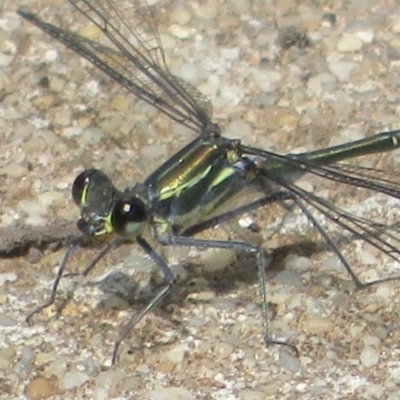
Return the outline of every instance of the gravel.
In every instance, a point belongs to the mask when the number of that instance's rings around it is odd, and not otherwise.
[[[62,282],[55,306],[35,315],[31,327],[24,322],[27,314],[48,298],[55,272],[66,248],[38,242],[20,256],[17,251],[0,260],[0,399],[225,399],[398,399],[400,315],[399,308],[400,282],[389,282],[357,292],[343,267],[323,245],[314,247],[307,242],[317,239],[298,212],[271,206],[250,215],[261,231],[255,234],[234,222],[220,229],[208,231],[202,237],[245,239],[258,244],[265,242],[286,249],[272,264],[268,275],[269,327],[272,336],[296,344],[299,356],[284,346],[264,347],[255,261],[228,251],[164,249],[180,278],[176,289],[163,307],[145,317],[141,324],[121,344],[117,366],[109,368],[114,340],[131,315],[128,303],[137,311],[160,285],[160,275],[134,246],[125,245],[110,253],[88,278],[68,276]],[[271,151],[291,152],[310,150],[358,139],[389,129],[399,129],[400,57],[400,2],[367,0],[325,2],[305,1],[158,1],[159,5],[170,3],[160,19],[160,31],[170,69],[199,88],[213,101],[213,118],[229,136]],[[77,15],[65,0],[3,0],[0,13],[0,222],[1,234],[11,236],[14,230],[61,226],[60,221],[76,221],[79,215],[70,195],[71,182],[83,168],[102,168],[120,189],[143,179],[174,152],[194,136],[177,123],[161,116],[155,109],[134,98],[95,69],[15,14],[16,7],[30,5],[54,22],[64,17],[64,25],[95,39],[99,32]],[[341,200],[354,212],[396,219],[399,203],[385,203],[379,196],[363,197],[355,190],[341,191],[309,176],[301,179],[301,187]],[[343,243],[343,252],[363,279],[383,277],[400,270],[374,250],[357,242]],[[76,250],[67,269],[81,272],[100,248],[90,245]],[[366,157],[362,165],[398,168],[398,152],[382,157]],[[138,294],[116,302],[115,282],[128,277],[120,292],[137,288]],[[110,277],[109,271],[119,271],[112,284],[104,278],[94,285],[93,276]],[[222,268],[235,262],[236,268]]]

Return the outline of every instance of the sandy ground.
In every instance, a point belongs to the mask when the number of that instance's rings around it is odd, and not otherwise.
[[[132,312],[122,298],[101,292],[93,280],[112,270],[129,275],[113,275],[119,292],[135,291],[129,295],[135,310],[145,303],[150,291],[160,284],[156,270],[135,245],[125,245],[107,255],[89,278],[65,277],[57,297],[56,305],[35,316],[33,326],[25,324],[25,316],[47,298],[68,237],[76,233],[75,222],[80,215],[70,196],[72,181],[85,168],[100,168],[112,177],[117,187],[123,188],[145,177],[193,137],[193,133],[155,111],[14,13],[23,4],[40,11],[43,18],[95,38],[98,33],[65,1],[52,0],[22,1],[3,0],[0,10],[0,247],[0,399],[9,399],[271,399],[398,399],[400,376],[399,282],[390,282],[358,292],[334,255],[325,248],[308,244],[318,239],[297,212],[286,212],[284,228],[278,229],[284,213],[275,205],[246,215],[262,229],[256,234],[234,222],[206,232],[203,237],[249,240],[275,250],[267,287],[270,304],[270,330],[274,337],[296,344],[300,356],[278,346],[266,348],[263,342],[255,260],[228,252],[170,249],[166,255],[181,280],[164,307],[148,315],[121,346],[117,366],[109,367],[113,343]],[[394,0],[324,1],[157,1],[158,23],[170,70],[201,90],[214,104],[213,119],[228,136],[271,151],[291,152],[317,149],[400,127],[399,97],[400,75],[400,3]],[[350,187],[330,186],[315,178],[303,179],[302,185],[356,210],[364,217],[396,220],[396,203]],[[396,273],[400,267],[381,256],[378,251],[357,241],[342,245],[343,253],[363,279],[374,279]],[[68,266],[69,271],[83,271],[102,245],[79,246]],[[397,170],[397,151],[383,157],[365,157],[363,165]]]

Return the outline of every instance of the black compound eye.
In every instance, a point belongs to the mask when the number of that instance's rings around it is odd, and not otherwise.
[[[145,203],[137,197],[133,197],[129,198],[124,198],[120,199],[116,202],[111,215],[111,224],[116,233],[133,236],[139,235],[143,229],[144,223],[147,221],[148,213]]]
[[[86,203],[87,191],[89,185],[95,178],[97,174],[102,172],[95,169],[88,169],[79,174],[75,180],[72,187],[72,196],[74,201],[77,206],[82,207]]]

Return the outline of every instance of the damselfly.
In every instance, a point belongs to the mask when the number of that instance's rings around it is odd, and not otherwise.
[[[134,241],[152,258],[164,275],[165,285],[152,299],[144,309],[132,318],[122,330],[115,344],[111,362],[115,363],[120,343],[147,312],[159,304],[171,290],[176,279],[167,263],[151,246],[145,238],[146,233],[152,234],[161,245],[168,245],[232,249],[254,255],[257,263],[263,313],[264,340],[267,344],[283,342],[272,339],[268,332],[265,256],[259,247],[246,242],[196,239],[194,234],[248,211],[275,202],[297,206],[336,255],[359,288],[398,278],[390,277],[365,283],[360,280],[339,248],[335,237],[325,228],[320,216],[354,238],[363,240],[396,262],[400,262],[400,244],[398,227],[395,221],[389,224],[361,216],[341,208],[303,188],[295,182],[306,173],[356,188],[384,194],[392,198],[400,199],[400,186],[396,174],[381,170],[339,163],[343,160],[369,154],[389,151],[400,147],[400,131],[384,132],[368,138],[316,151],[282,155],[244,145],[239,141],[221,136],[220,129],[211,119],[212,105],[197,89],[169,72],[154,17],[155,7],[138,0],[123,1],[119,0],[68,0],[72,5],[101,30],[109,44],[93,41],[45,22],[29,11],[20,8],[18,14],[88,60],[132,93],[173,119],[198,133],[197,137],[163,164],[142,183],[135,184],[120,192],[103,172],[93,169],[85,170],[75,180],[72,191],[74,201],[82,211],[77,226],[84,235],[98,236],[116,233],[118,238],[111,241],[82,274],[87,274],[104,254],[121,241]],[[49,301],[31,313],[28,319],[53,303],[60,280],[75,244],[72,242],[59,268]],[[253,191],[259,195],[255,200],[247,201],[230,211],[224,211],[224,206],[245,191]]]

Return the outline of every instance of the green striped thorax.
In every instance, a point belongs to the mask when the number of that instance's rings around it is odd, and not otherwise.
[[[148,177],[144,183],[135,185],[122,192],[115,188],[109,177],[99,170],[89,169],[82,172],[75,180],[72,191],[73,200],[81,210],[81,217],[78,222],[78,229],[89,236],[97,236],[114,233],[131,238],[141,235],[148,223],[156,225],[159,232],[164,232],[170,227],[174,233],[179,233],[183,228],[216,211],[244,188],[244,183],[252,180],[255,176],[254,163],[238,150],[240,142],[216,136],[206,138],[198,138],[187,145]]]

